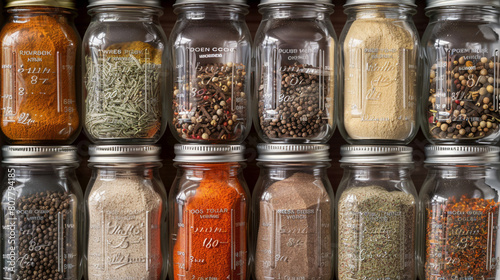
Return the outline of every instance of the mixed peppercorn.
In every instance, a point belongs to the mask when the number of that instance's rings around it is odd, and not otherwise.
[[[486,137],[497,132],[500,119],[498,89],[500,82],[496,77],[496,73],[500,70],[500,65],[485,57],[469,60],[470,56],[461,56],[440,65],[433,65],[430,72],[430,93],[428,105],[429,128],[433,139],[477,139]]]
[[[178,82],[174,87],[174,92],[173,107],[174,113],[173,124],[179,136],[186,140],[215,142],[222,141],[239,141],[243,134],[246,128],[246,120],[247,100],[245,91],[245,82],[246,74],[245,65],[241,64],[225,63],[213,64],[196,67],[196,75],[192,81],[186,82],[188,77],[180,77],[184,84]]]

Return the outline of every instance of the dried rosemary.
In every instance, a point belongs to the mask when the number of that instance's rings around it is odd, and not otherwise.
[[[87,70],[85,84],[87,92],[85,103],[85,127],[90,137],[99,140],[123,138],[156,138],[160,132],[162,115],[160,93],[160,72],[161,64],[152,63],[156,60],[149,59],[150,53],[149,49],[143,49],[144,59],[139,58],[132,54],[117,56],[113,55],[109,56],[107,51],[99,51],[98,56],[86,56],[86,63]],[[126,50],[120,53],[127,53]]]

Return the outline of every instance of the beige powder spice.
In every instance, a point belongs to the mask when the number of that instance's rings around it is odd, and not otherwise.
[[[260,219],[258,228],[257,245],[255,257],[255,272],[257,280],[280,279],[330,279],[332,270],[331,215],[330,198],[322,182],[312,175],[299,172],[285,179],[272,184],[263,195],[260,202]]]
[[[142,177],[133,176],[108,179],[99,177],[93,186],[88,199],[89,226],[88,249],[88,280],[116,280],[120,279],[135,280],[155,280],[160,279],[162,268],[161,244],[160,240],[162,207],[162,200],[159,194]]]
[[[388,18],[368,17],[362,17],[355,20],[346,35],[343,48],[345,75],[344,80],[344,123],[345,131],[351,139],[372,139],[395,140],[404,141],[416,128],[416,67],[417,51],[415,47],[415,40],[417,40],[410,27],[400,20]]]

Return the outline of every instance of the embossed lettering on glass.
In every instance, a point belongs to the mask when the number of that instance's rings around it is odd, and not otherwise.
[[[419,257],[419,279],[498,279],[498,264],[499,260],[498,251],[498,226],[500,182],[497,177],[500,148],[492,146],[436,146],[426,146],[426,166],[428,174],[420,193],[419,234],[422,241],[418,249]]]
[[[337,204],[338,247],[337,251],[338,261],[338,279],[342,280],[355,279],[386,279],[390,280],[405,279],[416,279],[416,260],[415,256],[416,237],[417,193],[410,177],[412,166],[412,149],[404,146],[342,146],[341,151],[342,156],[341,165],[344,169],[344,175],[338,189]]]
[[[415,2],[410,0],[400,1],[378,1],[376,5],[368,1],[357,1],[353,0],[346,3],[345,9],[348,19],[340,37],[342,51],[344,76],[343,90],[339,102],[339,128],[344,138],[351,144],[405,144],[410,142],[418,131],[417,120],[416,87],[417,77],[416,73],[419,42],[418,34],[411,17],[415,12]]]
[[[421,73],[422,97],[420,107],[422,113],[420,119],[422,129],[427,139],[434,144],[473,144],[477,143],[486,144],[496,144],[500,138],[499,124],[500,118],[500,83],[499,78],[500,64],[499,23],[500,1],[478,1],[456,5],[451,1],[429,1],[426,15],[430,17],[430,21],[422,39],[423,49]]]
[[[254,213],[252,224],[254,232],[253,236],[254,252],[252,252],[255,266],[254,275],[257,280],[276,279],[331,279],[333,266],[333,192],[326,174],[326,170],[329,166],[328,145],[312,144],[258,144],[259,156],[260,175],[254,191],[253,205]]]
[[[5,141],[17,144],[70,144],[79,134],[81,125],[79,117],[80,109],[78,74],[80,39],[73,23],[73,18],[75,14],[73,1],[36,1],[36,5],[30,5],[34,1],[9,0],[6,7],[9,15],[0,35],[0,42],[2,50],[0,75],[2,80],[0,87],[1,92],[0,131]]]
[[[172,100],[172,110],[169,116],[170,128],[175,138],[182,143],[190,142],[203,143],[241,143],[249,133],[251,125],[250,111],[250,77],[251,35],[245,22],[245,16],[248,12],[248,7],[243,0],[231,1],[196,1],[178,0],[174,5],[174,12],[179,16],[170,36],[170,45],[172,49],[173,68],[173,87],[168,95]]]
[[[125,145],[121,146],[91,146],[90,151],[90,157],[89,162],[93,169],[92,177],[85,196],[86,200],[87,227],[86,258],[87,262],[86,279],[110,279],[153,280],[164,279],[166,271],[166,244],[163,240],[166,228],[166,194],[159,175],[160,159],[158,158],[159,147],[154,146]]]
[[[2,256],[0,260],[3,279],[19,280],[24,279],[40,280],[45,279],[81,279],[81,273],[80,265],[82,254],[80,243],[82,236],[82,221],[81,217],[83,202],[83,195],[75,173],[78,163],[76,148],[69,146],[4,146],[3,151],[3,162],[5,169],[2,185],[1,210],[1,222],[2,230],[1,243]]]
[[[334,98],[337,88],[336,80],[338,59],[337,40],[330,17],[333,12],[333,6],[331,1],[285,1],[263,0],[259,5],[259,11],[263,16],[254,42],[255,74],[254,102],[257,110],[254,114],[255,127],[261,139],[266,142],[281,143],[324,143],[329,140],[335,130],[334,115]]]
[[[249,193],[244,179],[242,175],[243,146],[237,145],[186,145],[175,145],[177,175],[170,191],[170,217],[169,224],[170,256],[173,268],[170,272],[170,279],[178,280],[195,279],[233,279],[243,280],[247,279],[249,271],[248,267],[249,261],[247,244],[248,240]]]

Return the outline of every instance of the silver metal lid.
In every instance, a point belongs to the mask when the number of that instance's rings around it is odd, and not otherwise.
[[[88,8],[92,8],[92,7],[109,5],[126,6],[143,6],[161,8],[160,1],[156,0],[90,0],[89,3]]]
[[[329,5],[334,6],[331,0],[261,0],[260,4],[258,6],[268,5],[277,4],[318,4]]]
[[[245,148],[243,145],[225,145],[215,144],[207,145],[179,144],[174,145],[175,156],[174,161],[179,162],[209,163],[232,162],[239,162],[245,160],[243,155]]]
[[[347,0],[345,5],[343,6],[346,7],[355,5],[370,4],[391,4],[406,5],[416,7],[415,0]]]
[[[365,163],[374,164],[409,164],[413,163],[412,156],[412,148],[404,146],[394,146],[372,145],[345,145],[341,147],[341,153],[342,157],[340,161],[342,163],[352,163],[361,164]]]
[[[425,147],[426,157],[425,163],[434,164],[481,164],[498,163],[499,159],[499,154],[500,148],[493,146],[476,146],[454,145],[444,146],[430,145]]]
[[[278,162],[321,162],[330,161],[329,154],[329,145],[323,144],[258,144],[257,148],[259,155],[256,161],[271,162],[275,161]]]
[[[160,152],[161,148],[159,146],[151,145],[93,145],[89,147],[89,153],[90,157],[88,161],[90,163],[136,163],[159,162],[162,160],[159,157]]]
[[[74,146],[5,146],[2,148],[3,154],[3,163],[8,164],[75,164],[79,162],[77,154],[77,148]]]
[[[74,1],[70,0],[8,0],[6,6],[4,7],[9,8],[13,7],[30,6],[43,6],[54,7],[70,9],[74,9]]]
[[[214,4],[233,5],[248,6],[246,2],[246,0],[176,0],[176,1],[173,6],[185,5],[194,4]]]
[[[459,6],[489,6],[493,7],[500,8],[500,0],[478,0],[474,1],[468,0],[428,0],[427,3],[426,9],[429,9],[438,7]]]

